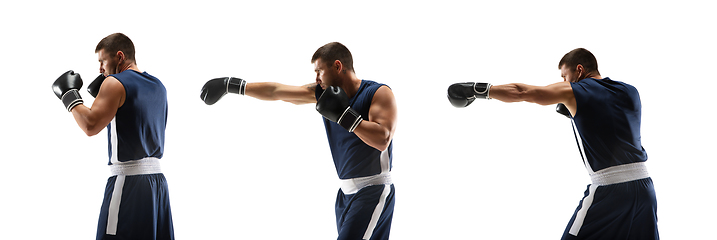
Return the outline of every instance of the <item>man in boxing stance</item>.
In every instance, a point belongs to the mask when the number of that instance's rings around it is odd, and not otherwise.
[[[394,206],[395,189],[391,181],[390,172],[392,164],[392,140],[396,125],[397,109],[393,93],[387,85],[360,79],[356,76],[350,51],[341,43],[333,42],[320,47],[314,54],[311,61],[317,74],[315,83],[299,86],[290,86],[278,83],[248,83],[242,79],[230,77],[213,79],[207,82],[202,89],[201,98],[206,104],[212,105],[227,93],[233,93],[250,96],[262,100],[280,100],[296,104],[316,103],[316,109],[323,117],[330,148],[338,175],[342,182],[335,205],[338,239],[388,239]]]
[[[160,169],[159,160],[163,155],[165,131],[167,118],[167,100],[166,89],[160,80],[137,68],[133,42],[123,33],[116,33],[103,38],[96,47],[101,73],[88,87],[88,92],[96,98],[90,108],[86,107],[78,91],[83,84],[79,74],[69,71],[60,76],[53,84],[52,89],[72,114],[80,128],[89,136],[97,135],[106,125],[108,134],[109,156],[109,164],[112,175],[107,182],[98,225],[97,239],[120,239],[169,240],[174,239],[172,219],[166,179]]]
[[[579,48],[566,53],[559,63],[559,68],[564,81],[546,86],[533,86],[519,83],[493,86],[488,83],[455,83],[448,88],[448,99],[455,107],[466,107],[476,99],[495,99],[505,102],[519,102],[523,101],[546,105],[559,103],[558,111],[570,118],[576,132],[576,138],[583,161],[592,180],[563,234],[562,239],[659,239],[656,211],[657,205],[653,183],[645,167],[647,155],[641,144],[640,130],[641,118],[641,103],[638,92],[633,86],[600,75],[596,59],[592,53],[585,49]]]

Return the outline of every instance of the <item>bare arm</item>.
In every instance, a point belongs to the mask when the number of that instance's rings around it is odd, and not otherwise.
[[[522,101],[534,103],[542,105],[548,105],[562,103],[566,105],[566,106],[574,116],[577,110],[576,100],[569,82],[561,82],[545,86],[535,86],[519,83],[492,86],[490,90],[490,97],[505,102],[522,102]]]
[[[120,106],[124,103],[125,97],[125,90],[123,85],[114,77],[108,77],[102,84],[99,92],[91,108],[89,108],[84,105],[80,105],[72,109],[72,113],[79,127],[89,136],[95,135],[111,122]]]
[[[397,108],[395,98],[390,88],[386,86],[381,86],[376,92],[372,100],[368,118],[371,121],[363,120],[360,124],[353,132],[364,142],[368,145],[382,151],[386,150],[391,142],[396,128],[397,112]]]
[[[272,101],[279,100],[296,104],[301,104],[316,103],[315,92],[317,85],[314,83],[301,86],[293,86],[272,82],[259,82],[255,83],[246,83],[245,95],[253,97],[261,100]]]

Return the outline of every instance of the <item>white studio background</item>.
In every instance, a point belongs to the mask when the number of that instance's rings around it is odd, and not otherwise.
[[[390,84],[398,101],[399,121],[394,140],[394,176],[397,192],[391,239],[558,239],[590,182],[577,151],[569,120],[555,113],[554,107],[523,103],[506,104],[496,100],[477,101],[465,109],[452,108],[445,96],[447,87],[454,82],[481,81],[497,84],[520,82],[542,86],[562,80],[556,64],[566,52],[581,46],[596,54],[602,75],[632,84],[640,90],[643,107],[642,140],[650,158],[648,164],[657,190],[659,227],[662,239],[695,239],[710,236],[716,224],[711,175],[717,160],[711,153],[716,132],[714,125],[715,53],[714,8],[704,1],[364,1],[351,3],[332,1],[162,1],[117,2],[77,1],[7,1],[0,4],[0,65],[4,90],[0,97],[4,107],[1,119],[0,239],[93,239],[108,173],[106,130],[87,138],[51,91],[52,81],[70,68],[83,75],[86,87],[98,73],[99,65],[93,48],[101,38],[118,31],[127,34],[136,44],[138,67],[162,80],[168,91],[170,108],[163,168],[169,183],[176,239],[336,239],[333,206],[338,183],[321,120],[311,104],[298,106],[282,102],[265,102],[233,94],[208,107],[198,98],[202,85],[211,78],[228,76],[241,77],[251,82],[272,81],[300,86],[315,81],[310,57],[319,46],[332,41],[342,42],[353,52],[358,77]],[[93,101],[83,88],[86,105]]]

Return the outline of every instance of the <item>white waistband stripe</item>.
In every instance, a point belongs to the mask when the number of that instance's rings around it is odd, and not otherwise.
[[[591,174],[590,175],[593,185],[607,185],[631,181],[645,178],[649,177],[648,171],[644,162],[639,162],[637,163],[625,164],[611,167],[604,169],[598,171]]]
[[[376,185],[392,184],[392,180],[391,177],[390,172],[388,172],[366,177],[355,178],[349,179],[341,179],[341,190],[346,194],[355,194],[361,189],[365,187]]]
[[[147,157],[139,160],[130,161],[126,162],[120,162],[110,165],[110,169],[112,176],[117,175],[122,175],[126,176],[146,174],[152,174],[161,173],[161,170],[158,158],[151,157]]]

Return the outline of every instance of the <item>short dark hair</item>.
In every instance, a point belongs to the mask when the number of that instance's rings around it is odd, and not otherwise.
[[[588,73],[593,72],[599,74],[597,61],[595,57],[591,52],[586,49],[582,48],[577,48],[567,53],[566,53],[560,61],[558,67],[559,69],[564,65],[571,69],[575,69],[578,65],[582,65]]]
[[[317,59],[321,59],[325,63],[330,64],[334,62],[335,60],[339,60],[343,65],[344,69],[349,70],[355,72],[353,66],[353,61],[351,53],[347,47],[342,44],[338,42],[333,42],[326,44],[316,50],[312,57],[311,62],[312,64],[316,62]]]
[[[132,41],[125,34],[119,33],[114,33],[102,39],[96,46],[95,53],[100,52],[98,51],[103,50],[113,56],[118,52],[116,51],[122,51],[128,61],[136,62],[135,57],[135,49]]]

